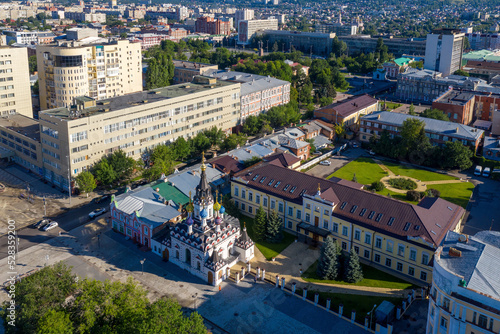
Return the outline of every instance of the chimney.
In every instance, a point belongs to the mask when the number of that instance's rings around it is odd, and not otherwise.
[[[381,114],[377,115],[377,119],[380,119],[380,115]]]
[[[449,256],[454,257],[461,257],[462,253],[460,250],[450,247],[449,252]]]
[[[456,128],[456,133],[460,132],[459,131],[459,127]]]

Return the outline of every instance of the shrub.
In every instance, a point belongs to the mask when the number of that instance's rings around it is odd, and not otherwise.
[[[406,199],[410,201],[414,201],[416,202],[420,201],[421,197],[421,193],[417,191],[411,190],[406,192]]]
[[[431,197],[440,197],[440,191],[431,188],[427,190],[426,195],[426,196]]]
[[[405,190],[413,190],[417,188],[417,184],[413,181],[409,179],[403,178],[397,178],[393,179],[389,179],[388,183],[393,187],[398,189]]]
[[[374,181],[370,186],[370,190],[374,190],[378,192],[383,191],[385,187],[383,183],[380,181]]]

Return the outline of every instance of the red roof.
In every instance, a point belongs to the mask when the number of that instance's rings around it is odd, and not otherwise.
[[[332,110],[332,112],[336,112],[340,117],[346,117],[351,115],[357,112],[378,102],[379,101],[366,94],[356,97],[347,99],[337,103],[318,109],[324,112],[328,112],[328,110]]]

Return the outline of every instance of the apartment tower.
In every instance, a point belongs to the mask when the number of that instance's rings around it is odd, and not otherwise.
[[[453,73],[461,67],[464,38],[465,34],[456,29],[438,29],[440,30],[435,30],[430,34],[427,35],[425,54],[425,59],[424,68],[430,70],[441,72],[443,76],[447,76]]]

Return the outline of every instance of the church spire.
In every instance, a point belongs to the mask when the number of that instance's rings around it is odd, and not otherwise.
[[[205,158],[204,151],[202,154],[201,174],[200,178],[200,182],[196,188],[195,204],[196,202],[198,205],[203,197],[208,205],[213,203],[213,197],[211,191],[211,189],[207,180],[206,171]]]

